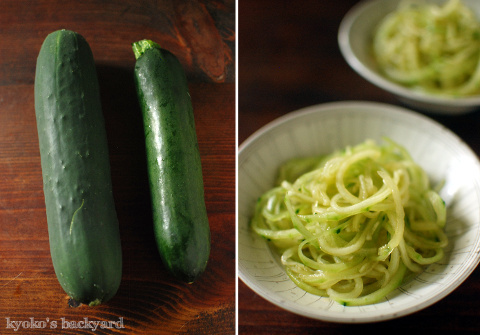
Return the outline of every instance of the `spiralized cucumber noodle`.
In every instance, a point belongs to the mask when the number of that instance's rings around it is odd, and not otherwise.
[[[380,69],[388,78],[402,85],[412,87],[420,91],[446,96],[457,97],[476,95],[480,93],[480,23],[471,9],[467,7],[459,0],[449,0],[442,5],[410,0],[400,2],[398,8],[383,19],[375,31],[373,39],[373,55]]]
[[[384,297],[426,266],[442,259],[448,240],[444,230],[446,219],[445,203],[436,191],[431,188],[429,179],[425,171],[415,163],[405,148],[386,138],[382,146],[371,140],[322,157],[293,159],[280,167],[277,185],[258,199],[251,223],[252,229],[271,243],[274,250],[278,253],[287,274],[297,286],[313,294],[330,298],[346,306],[374,304],[381,301]]]

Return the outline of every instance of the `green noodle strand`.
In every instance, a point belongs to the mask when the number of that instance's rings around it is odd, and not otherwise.
[[[328,297],[347,306],[376,303],[383,299],[400,285],[413,273],[420,273],[424,267],[442,260],[448,240],[444,230],[446,219],[445,204],[437,192],[432,189],[425,171],[414,162],[406,150],[387,138],[382,146],[370,140],[327,156],[296,159],[286,163],[281,169],[278,184],[259,198],[251,224],[253,230],[259,235],[267,239],[279,255],[287,274],[297,286],[312,294]]]
[[[390,79],[403,85],[425,92],[446,96],[468,96],[478,94],[480,90],[480,23],[471,9],[466,7],[460,0],[449,0],[442,5],[427,3],[423,1],[403,0],[395,11],[386,16],[380,23],[374,34],[373,43],[373,55],[381,71]]]

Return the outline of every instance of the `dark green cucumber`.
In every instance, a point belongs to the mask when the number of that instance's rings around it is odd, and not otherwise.
[[[41,160],[51,256],[57,278],[67,294],[77,302],[94,305],[107,301],[115,295],[120,285],[122,270],[122,261],[119,228],[113,197],[106,133],[100,100],[99,89],[93,56],[89,45],[81,35],[67,30],[60,30],[47,35],[38,55],[35,82],[35,105]]]
[[[152,204],[155,238],[163,262],[170,272],[182,280],[191,283],[205,270],[210,252],[210,231],[204,197],[204,189],[201,162],[198,146],[192,104],[184,71],[178,59],[171,53],[148,39],[133,43],[136,62],[134,73],[138,97],[143,116],[148,169]]]

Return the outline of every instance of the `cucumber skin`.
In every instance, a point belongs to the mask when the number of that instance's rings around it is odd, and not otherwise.
[[[35,105],[49,237],[51,256],[56,275],[62,287],[71,298],[85,304],[96,305],[112,298],[116,293],[120,285],[122,272],[122,259],[119,226],[113,199],[108,149],[95,66],[92,53],[88,44],[82,36],[74,32],[66,30],[61,30],[48,34],[38,54],[35,81]]]
[[[134,71],[135,82],[144,124],[145,139],[155,238],[163,263],[171,273],[181,280],[190,283],[194,282],[205,270],[210,255],[210,230],[204,198],[204,189],[200,156],[196,134],[193,109],[185,73],[178,59],[169,51],[155,47],[147,50],[137,59]]]

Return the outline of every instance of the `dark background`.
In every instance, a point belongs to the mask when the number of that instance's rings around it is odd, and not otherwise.
[[[338,29],[342,18],[350,8],[359,1],[353,0],[319,1],[310,0],[281,3],[270,0],[239,0],[238,7],[238,142],[240,144],[257,129],[280,116],[303,107],[326,102],[350,100],[378,101],[397,105],[401,105],[395,97],[370,84],[354,72],[347,64],[340,53],[337,40]],[[239,322],[239,334],[333,334],[389,332],[429,333],[476,332],[480,329],[480,270],[477,269],[460,287],[440,302],[415,314],[395,320],[372,324],[348,325],[324,322],[305,318],[282,310],[257,295],[239,280],[238,304]],[[427,114],[459,135],[476,153],[480,154],[480,116],[477,111],[466,115],[454,116]]]

